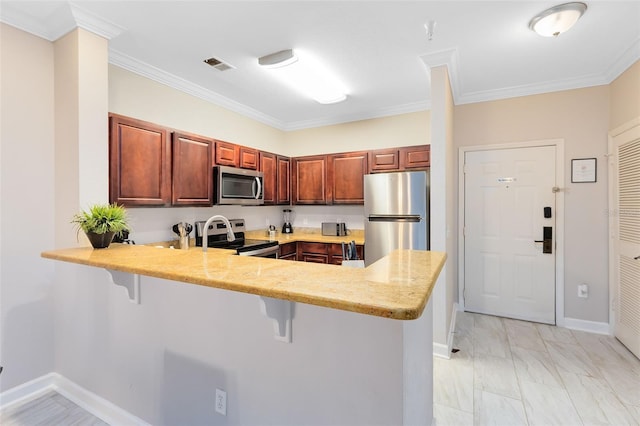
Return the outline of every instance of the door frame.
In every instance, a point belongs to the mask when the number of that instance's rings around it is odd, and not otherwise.
[[[564,255],[565,213],[564,204],[565,200],[564,193],[566,189],[565,184],[564,139],[540,140],[471,146],[460,147],[458,155],[458,261],[458,310],[464,310],[465,259],[464,218],[465,214],[465,187],[464,174],[465,156],[467,152],[525,148],[549,146],[556,146],[556,180],[559,190],[556,194],[555,254],[556,258],[555,279],[555,305],[556,326],[565,326],[564,309],[564,293],[565,289],[564,276]]]
[[[608,194],[609,238],[609,257],[608,261],[609,275],[609,334],[615,336],[617,294],[618,290],[618,278],[617,258],[618,252],[616,244],[612,243],[613,239],[617,234],[618,230],[616,225],[615,214],[618,205],[617,194],[617,185],[614,184],[617,180],[618,165],[614,161],[615,157],[614,146],[614,139],[628,132],[630,138],[637,127],[640,128],[640,116],[608,132],[608,150],[607,154],[608,164]]]

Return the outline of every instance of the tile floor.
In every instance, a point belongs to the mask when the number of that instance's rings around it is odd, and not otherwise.
[[[0,411],[0,425],[5,426],[108,426],[107,424],[56,392],[50,391],[38,398],[26,403]]]
[[[449,360],[434,357],[434,414],[437,426],[462,425],[543,425],[547,426],[598,425],[640,425],[640,361],[613,337],[576,331],[552,326],[471,313],[458,312],[454,337],[454,347],[460,350]]]

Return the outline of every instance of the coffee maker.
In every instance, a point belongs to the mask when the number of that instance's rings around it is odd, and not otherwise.
[[[284,223],[282,229],[282,233],[285,234],[289,234],[293,233],[293,228],[291,222],[291,214],[294,212],[290,209],[285,209],[283,210],[284,214]]]

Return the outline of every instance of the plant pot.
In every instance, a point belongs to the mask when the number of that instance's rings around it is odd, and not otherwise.
[[[98,234],[93,232],[85,232],[92,245],[96,249],[105,248],[109,247],[109,246],[112,241],[115,234],[114,232],[107,232],[102,234]]]

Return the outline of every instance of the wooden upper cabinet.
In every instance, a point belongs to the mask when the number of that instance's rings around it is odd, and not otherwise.
[[[369,152],[369,162],[370,168],[369,170],[371,173],[388,171],[396,171],[400,169],[400,152],[398,148],[392,148],[390,149],[386,149],[374,150]]]
[[[264,205],[289,205],[291,200],[290,193],[290,158],[267,152],[259,151],[259,170],[263,172],[263,179]]]
[[[263,172],[263,182],[264,204],[267,205],[276,205],[277,181],[277,155],[272,153],[260,151],[259,156],[259,170]]]
[[[215,156],[214,160],[216,165],[221,165],[235,167],[239,167],[239,146],[228,142],[216,140],[215,143]]]
[[[173,156],[172,205],[209,206],[213,204],[213,187],[212,156],[215,140],[185,133],[173,132],[172,137]]]
[[[400,167],[402,170],[411,169],[422,169],[430,167],[430,145],[422,145],[420,146],[400,147]]]
[[[116,203],[127,206],[161,206],[171,204],[171,150],[169,132],[166,128],[150,123],[110,113],[109,155],[110,159],[109,172],[109,198],[111,203]]]
[[[352,152],[339,154],[335,154],[328,156],[329,161],[328,174],[331,187],[332,199],[332,204],[364,204],[364,175],[368,173],[368,152],[365,151],[361,152]]]
[[[291,202],[291,160],[287,157],[281,156],[277,156],[276,160],[277,162],[277,175],[276,204],[281,205],[289,205]]]
[[[331,194],[330,188],[327,184],[327,157],[323,155],[318,156],[313,156],[299,157],[292,159],[291,167],[292,191],[292,204],[304,204],[313,205],[330,204]]]
[[[239,146],[239,167],[245,169],[258,170],[259,156],[259,152],[257,149]]]

